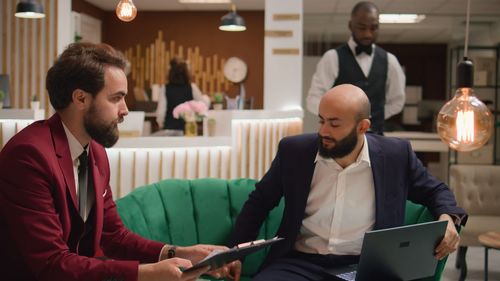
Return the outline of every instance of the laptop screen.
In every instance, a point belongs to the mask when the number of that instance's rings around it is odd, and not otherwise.
[[[362,247],[359,264],[356,268],[351,266],[347,267],[327,269],[325,272],[331,276],[335,276],[337,280],[356,280],[360,281],[369,280],[410,280],[427,277],[434,275],[438,261],[434,255],[434,250],[437,245],[443,238],[447,225],[447,221],[436,221],[424,223],[408,225],[399,227],[370,231],[365,234]]]
[[[356,280],[373,280],[374,275],[380,276],[386,279],[409,280],[426,277],[434,275],[438,260],[434,257],[434,249],[443,238],[447,225],[447,221],[436,221],[410,225],[400,227],[371,231],[366,233],[364,238]]]

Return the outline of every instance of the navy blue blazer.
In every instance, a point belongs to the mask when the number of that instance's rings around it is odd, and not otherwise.
[[[286,239],[272,246],[264,264],[283,256],[292,250],[300,229],[302,222],[315,166],[315,158],[317,154],[319,140],[317,134],[305,134],[285,138],[280,141],[277,154],[270,168],[261,180],[256,185],[256,189],[251,193],[236,221],[234,230],[228,241],[229,246],[256,239],[263,221],[271,210],[278,205],[283,196],[285,204],[282,220],[276,235]],[[464,210],[458,207],[452,193],[445,184],[430,175],[415,154],[408,141],[395,138],[385,137],[368,133],[367,138],[375,190],[376,211],[374,229],[379,229],[400,226],[404,223],[406,199],[427,206],[436,218],[443,214],[450,214],[465,215]]]

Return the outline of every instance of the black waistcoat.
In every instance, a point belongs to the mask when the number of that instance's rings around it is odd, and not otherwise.
[[[184,130],[184,126],[185,124],[182,118],[177,119],[173,117],[173,109],[178,105],[185,102],[193,99],[191,84],[187,84],[189,85],[173,84],[170,83],[166,85],[166,91],[167,109],[164,121],[164,125],[163,129]]]
[[[378,47],[374,48],[374,56],[371,68],[368,77],[365,76],[348,45],[349,44],[343,44],[336,49],[338,55],[339,71],[338,76],[333,86],[349,83],[361,88],[367,95],[371,104],[371,130],[382,135],[383,131],[384,117],[385,95],[388,65],[387,52]]]
[[[96,212],[96,206],[95,201],[89,213],[86,221],[84,222],[79,213],[77,209],[73,208],[69,208],[71,217],[71,227],[70,234],[68,238],[68,247],[72,253],[76,253],[81,256],[93,257],[95,254],[94,244],[95,234]],[[89,183],[93,182],[91,172],[89,169],[88,178]],[[88,189],[94,189],[93,184],[89,184]],[[72,200],[68,192],[68,203]]]

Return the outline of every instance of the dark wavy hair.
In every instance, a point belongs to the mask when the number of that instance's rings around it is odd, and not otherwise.
[[[170,68],[168,76],[168,81],[173,84],[190,85],[191,81],[191,79],[187,63],[183,60],[180,58],[173,58],[170,62]]]
[[[70,103],[72,99],[72,94],[77,88],[89,93],[94,96],[103,89],[105,81],[105,67],[112,66],[125,70],[126,61],[122,54],[107,44],[79,43],[75,43],[69,45],[65,50],[58,58],[54,64],[48,71],[46,78],[46,86],[52,106],[57,110],[65,109]]]

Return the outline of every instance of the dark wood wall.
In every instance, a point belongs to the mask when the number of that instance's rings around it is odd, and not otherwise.
[[[119,20],[114,12],[103,12],[95,11],[96,7],[81,0],[73,0],[73,10],[91,15],[102,20],[102,36],[103,42],[107,43],[120,50],[125,50],[140,44],[143,48],[154,42],[159,30],[163,31],[164,41],[174,40],[177,45],[181,45],[185,48],[199,46],[201,55],[208,57],[217,54],[219,58],[227,58],[235,56],[240,58],[248,64],[248,74],[245,81],[246,95],[254,98],[254,108],[263,108],[264,33],[264,11],[237,11],[246,21],[247,30],[243,32],[225,32],[218,30],[220,18],[229,11],[191,12],[182,11],[176,12],[165,12],[139,11],[136,18],[132,22],[126,23]],[[239,87],[230,87],[229,96],[234,95]]]

